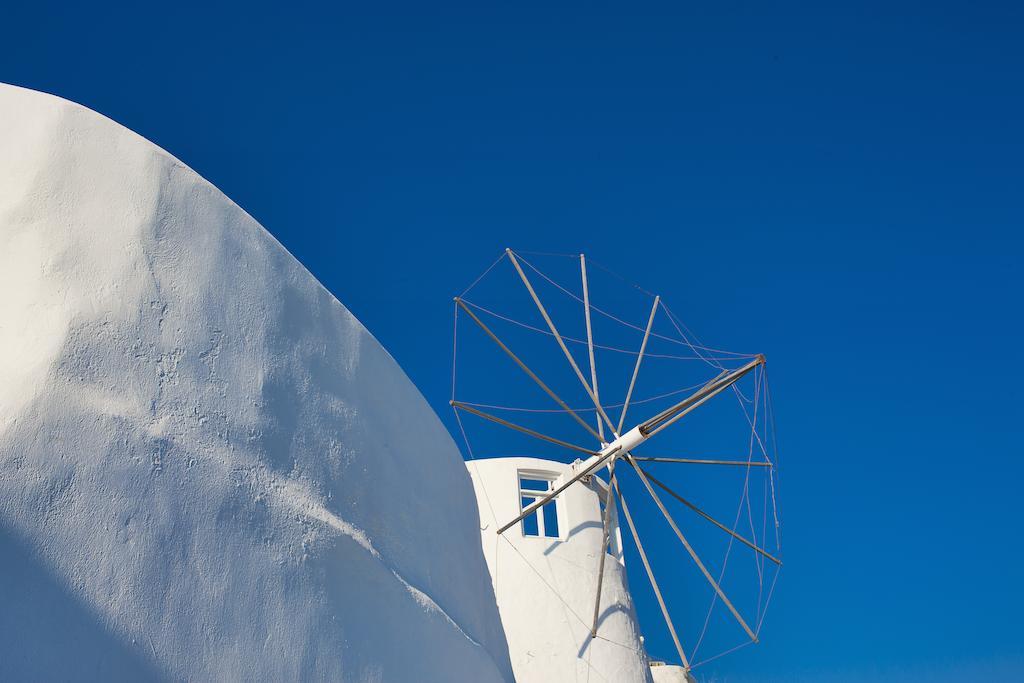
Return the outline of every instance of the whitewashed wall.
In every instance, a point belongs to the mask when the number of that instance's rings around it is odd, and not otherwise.
[[[562,683],[580,681],[650,682],[651,678],[625,576],[625,568],[617,557],[606,557],[598,639],[590,637],[602,540],[602,521],[596,483],[589,486],[575,484],[559,497],[559,539],[524,536],[521,524],[507,530],[500,538],[495,531],[520,513],[519,471],[544,471],[564,477],[574,474],[570,465],[534,458],[493,458],[467,462],[477,496],[484,551],[491,574],[517,680],[521,683]]]
[[[512,671],[478,532],[476,504],[465,467],[448,433],[401,369],[366,329],[251,217],[177,159],[112,121],[57,97],[0,85],[0,680],[231,680],[474,683],[512,681]]]

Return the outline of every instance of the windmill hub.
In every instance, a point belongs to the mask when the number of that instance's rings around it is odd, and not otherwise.
[[[642,433],[639,425],[628,432],[618,437],[603,448],[598,454],[578,462],[576,466],[577,471],[595,470],[597,462],[609,466],[648,438]]]

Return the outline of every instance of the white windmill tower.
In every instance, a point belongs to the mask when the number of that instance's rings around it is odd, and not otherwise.
[[[743,632],[746,644],[756,641],[778,570],[778,517],[775,507],[775,456],[771,443],[765,356],[710,350],[692,339],[657,295],[643,325],[634,325],[592,304],[586,258],[578,256],[580,294],[548,277],[518,253],[508,250],[456,300],[456,339],[451,402],[468,450],[468,465],[478,498],[483,543],[518,680],[529,681],[609,680],[620,681],[685,681],[693,665],[692,656],[703,640],[714,608],[720,604]],[[671,615],[663,586],[656,580],[653,553],[642,545],[636,515],[625,502],[626,476],[639,494],[648,497],[711,592],[711,605],[696,643],[689,653]],[[694,411],[728,390],[735,392],[750,430],[750,447],[745,458],[648,456],[638,451],[650,440],[658,441]],[[467,401],[456,397],[456,385],[464,383],[466,336],[458,337],[461,313],[512,361],[511,366],[557,405],[539,409]],[[729,468],[746,473],[735,524],[724,524],[647,469],[661,466]],[[666,665],[648,660],[626,578],[621,535],[618,526],[620,511],[664,619],[678,665]],[[540,319],[535,326],[484,306],[466,296],[507,258]],[[699,359],[719,371],[691,388],[670,384],[672,390],[646,400],[633,395],[644,360],[656,357],[661,361]],[[554,448],[555,456],[476,456],[460,412]],[[753,618],[746,618],[721,586],[734,541],[751,553],[760,584]],[[528,365],[524,350],[532,343],[558,350],[583,394],[583,407],[573,407]],[[719,572],[713,572],[671,513],[669,505],[680,505],[729,542]],[[561,333],[526,269],[584,309],[577,322],[585,326],[585,339]],[[632,369],[621,404],[602,404],[600,394],[597,355],[603,352],[628,358]],[[632,329],[641,339],[633,350],[595,343],[592,316],[597,313]],[[553,434],[543,421],[566,416],[596,442],[587,447]],[[751,473],[763,475],[763,513],[760,538],[753,517]],[[696,355],[688,356],[650,352],[650,340],[686,345]],[[659,402],[668,404],[644,418],[628,419],[631,407]],[[652,331],[659,312],[678,330],[678,339]],[[470,373],[478,388],[492,385],[493,366]],[[585,347],[590,371],[586,375],[568,345]],[[737,531],[744,505],[751,518],[749,535]],[[507,333],[524,330],[528,339],[514,350]],[[737,383],[753,377],[753,391],[745,396]],[[503,382],[497,393],[507,400],[512,394]],[[495,413],[517,411],[515,420]],[[593,415],[593,424],[580,413]],[[767,575],[774,570],[766,592]]]

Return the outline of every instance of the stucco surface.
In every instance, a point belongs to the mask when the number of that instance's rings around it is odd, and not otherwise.
[[[181,680],[512,681],[510,661],[479,537],[475,499],[463,462],[447,432],[408,378],[370,333],[252,218],[181,162],[113,121],[60,98],[0,85],[0,675],[0,680]]]
[[[512,457],[467,461],[480,507],[482,540],[508,642],[515,675],[523,683],[563,683],[569,681],[615,681],[619,683],[651,682],[649,665],[640,638],[640,630],[621,557],[610,555],[606,558],[597,638],[591,637],[600,556],[603,538],[603,524],[598,493],[604,484],[596,477],[573,485],[558,497],[559,538],[526,536],[520,523],[499,535],[495,531],[520,513],[519,473],[543,472],[555,477],[555,485],[574,475],[571,465],[543,459]],[[613,516],[614,551],[622,546],[617,521]]]

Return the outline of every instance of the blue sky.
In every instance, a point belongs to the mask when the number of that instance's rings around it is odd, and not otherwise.
[[[505,248],[588,254],[661,295],[706,342],[768,355],[779,431],[786,565],[759,644],[702,668],[705,681],[1024,680],[1018,629],[1024,601],[1019,499],[1024,460],[1021,444],[1021,277],[1024,159],[1024,11],[1010,3],[652,4],[333,5],[330,9],[293,1],[266,13],[247,6],[17,4],[6,9],[0,80],[62,95],[102,112],[156,142],[204,175],[263,224],[373,331],[449,423],[451,299]],[[635,562],[630,574],[650,647],[668,656],[656,616]]]

